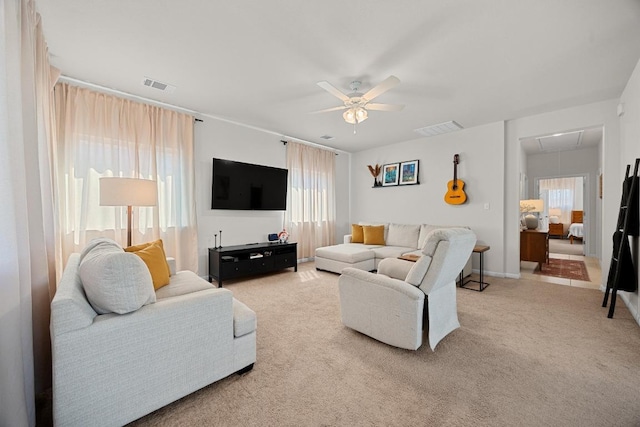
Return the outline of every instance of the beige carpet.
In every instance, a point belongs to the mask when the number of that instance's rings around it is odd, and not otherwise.
[[[584,255],[584,245],[582,240],[575,240],[572,245],[568,239],[549,238],[549,249],[550,253],[555,253],[571,255]]]
[[[295,273],[289,271],[244,281],[226,282],[224,286],[258,313],[258,339],[257,362],[253,371],[243,376],[234,375],[192,394],[137,421],[135,425],[181,426],[190,425],[248,426],[376,426],[380,425],[481,426],[631,426],[640,423],[640,329],[622,302],[618,301],[615,318],[607,319],[601,292],[533,281],[486,278],[492,284],[482,293],[458,289],[459,316],[462,327],[445,338],[432,353],[426,344],[416,352],[393,348],[344,327],[340,321],[337,275],[315,271],[312,263],[306,263]]]

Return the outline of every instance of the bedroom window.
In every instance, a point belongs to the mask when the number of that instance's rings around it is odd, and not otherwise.
[[[548,189],[548,209],[561,209],[561,214],[559,217],[561,223],[568,224],[571,222],[571,210],[583,210],[583,189],[584,177],[568,177],[564,178],[539,179],[539,189],[540,193]]]

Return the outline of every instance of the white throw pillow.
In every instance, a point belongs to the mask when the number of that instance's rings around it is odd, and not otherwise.
[[[115,241],[104,238],[92,240],[82,253],[79,269],[79,274],[88,300],[98,314],[114,313],[123,314],[137,310],[144,305],[157,302],[150,272],[142,259],[134,254],[125,252]]]
[[[420,230],[420,225],[401,224],[389,223],[388,234],[386,240],[386,246],[396,246],[403,247],[418,248],[418,237]]]

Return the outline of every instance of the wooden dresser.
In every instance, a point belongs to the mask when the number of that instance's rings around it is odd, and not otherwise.
[[[563,224],[561,223],[550,223],[549,226],[549,236],[552,237],[558,237],[562,238],[564,237],[564,233]]]
[[[549,234],[547,231],[531,230],[521,230],[520,253],[520,257],[521,261],[530,261],[538,263],[538,268],[542,271],[542,264],[548,263],[549,253]]]

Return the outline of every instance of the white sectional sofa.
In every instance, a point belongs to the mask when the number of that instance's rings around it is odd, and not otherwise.
[[[388,258],[395,258],[408,254],[420,256],[428,235],[433,230],[444,228],[453,228],[457,226],[444,226],[425,224],[370,223],[362,222],[358,225],[367,226],[384,226],[384,245],[376,244],[352,243],[352,234],[344,235],[344,243],[336,245],[318,248],[315,253],[315,269],[328,271],[340,274],[344,268],[350,267],[368,271],[376,271],[381,260]],[[463,270],[463,277],[470,275],[472,271],[470,256]]]
[[[256,313],[235,298],[231,291],[214,286],[190,271],[175,272],[174,264],[169,263],[170,283],[155,291],[148,276],[151,298],[144,297],[144,305],[124,314],[111,313],[99,314],[88,298],[82,278],[81,254],[71,254],[51,305],[51,333],[53,368],[53,421],[56,426],[118,426],[123,425],[236,372],[245,372],[251,369],[256,359]],[[112,275],[130,276],[130,266],[111,263]],[[136,255],[122,253],[114,256],[135,261]],[[131,294],[125,289],[118,292],[128,298]],[[99,275],[95,278],[101,283],[109,280]]]

